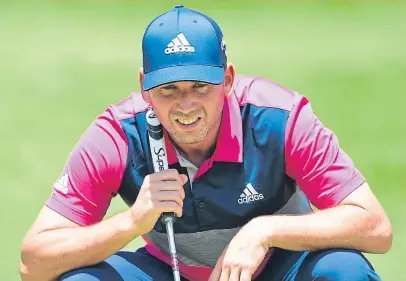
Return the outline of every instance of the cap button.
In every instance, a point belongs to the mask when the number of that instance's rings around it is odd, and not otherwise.
[[[175,8],[181,8],[185,6],[182,5],[176,5]]]

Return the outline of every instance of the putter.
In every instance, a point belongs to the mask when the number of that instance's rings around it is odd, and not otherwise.
[[[152,107],[151,105],[148,109],[146,116],[148,131],[149,140],[151,153],[153,162],[154,170],[156,172],[162,171],[168,169],[168,164],[165,144],[164,141],[163,127],[153,111]],[[172,269],[174,278],[175,281],[180,281],[180,274],[178,264],[178,260],[175,243],[173,226],[176,217],[175,214],[165,213],[162,216],[161,220],[165,223],[168,236],[168,241],[171,258]]]

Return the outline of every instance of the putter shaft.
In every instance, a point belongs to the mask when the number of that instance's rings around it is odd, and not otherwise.
[[[172,269],[175,281],[180,281],[180,275],[179,271],[177,254],[176,249],[174,237],[173,222],[173,217],[169,216],[165,218],[165,223],[167,232],[169,248],[171,257]]]

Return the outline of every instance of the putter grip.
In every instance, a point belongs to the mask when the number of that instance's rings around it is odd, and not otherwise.
[[[162,171],[168,169],[168,165],[166,149],[164,141],[163,127],[153,111],[152,107],[150,107],[147,112],[146,117],[147,122],[149,139],[153,164],[154,170],[156,172]],[[176,219],[176,214],[172,213],[164,213],[162,216],[163,223],[167,217],[171,217],[173,223]]]

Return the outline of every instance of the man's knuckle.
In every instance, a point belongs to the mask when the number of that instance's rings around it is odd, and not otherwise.
[[[153,201],[149,201],[148,205],[149,209],[153,209],[156,208],[156,205]]]
[[[246,263],[248,264],[242,264],[241,267],[242,269],[247,271],[251,272],[254,267],[254,264],[250,263]]]
[[[224,259],[223,264],[223,268],[225,269],[229,269],[234,267],[235,266],[235,262],[233,260],[229,259]]]
[[[152,192],[150,190],[146,190],[144,193],[144,196],[146,200],[149,200],[153,198]]]

